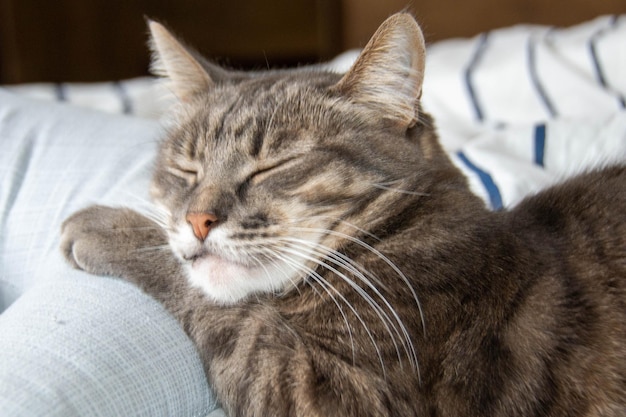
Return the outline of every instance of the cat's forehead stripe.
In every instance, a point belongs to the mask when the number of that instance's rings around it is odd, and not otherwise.
[[[219,119],[215,127],[214,133],[212,135],[214,139],[220,140],[223,136],[225,124],[227,119],[231,118],[234,110],[239,104],[241,100],[241,96],[236,96],[235,100],[225,109],[219,117]]]
[[[252,136],[251,146],[251,150],[250,155],[253,157],[257,157],[262,149],[264,137],[264,131],[258,126],[256,126],[256,130]]]

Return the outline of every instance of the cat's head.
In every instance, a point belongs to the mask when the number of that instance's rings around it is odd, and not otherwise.
[[[250,73],[230,72],[209,63],[175,39],[161,24],[150,22],[156,71],[169,79],[171,89],[180,102],[175,110],[175,121],[161,147],[153,183],[153,198],[167,211],[170,246],[186,266],[189,280],[217,302],[226,303],[236,302],[254,293],[282,292],[298,284],[305,276],[321,279],[314,270],[344,263],[337,249],[375,231],[409,201],[419,198],[422,193],[419,164],[439,151],[429,119],[420,112],[418,100],[421,94],[425,49],[422,32],[409,14],[397,14],[384,22],[349,71],[343,76],[315,68]]]

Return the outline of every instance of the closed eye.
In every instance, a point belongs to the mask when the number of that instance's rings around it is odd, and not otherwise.
[[[166,167],[168,172],[176,177],[181,179],[185,181],[188,186],[193,186],[197,184],[198,180],[198,171],[193,169],[187,169],[176,167],[171,167]]]
[[[250,185],[257,185],[276,173],[276,171],[280,170],[291,164],[296,161],[297,157],[291,157],[260,168],[253,172],[241,183],[237,189],[237,195],[243,199]]]
[[[247,181],[253,184],[257,184],[261,182],[267,178],[271,175],[274,175],[278,171],[287,168],[297,161],[298,157],[294,156],[277,162],[264,167],[260,168],[248,176]]]

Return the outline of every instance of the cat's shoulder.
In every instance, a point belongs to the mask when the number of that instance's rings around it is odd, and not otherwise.
[[[557,185],[548,188],[532,196],[527,197],[508,213],[512,222],[525,229],[536,230],[542,230],[554,236],[560,235],[565,238],[570,238],[574,235],[583,236],[588,235],[589,242],[609,236],[626,236],[626,164],[619,164],[592,170],[573,177]],[[626,255],[626,245],[623,249]]]
[[[533,210],[550,207],[572,214],[605,209],[609,212],[614,211],[621,212],[622,221],[626,221],[626,211],[623,210],[626,203],[626,164],[620,164],[596,169],[577,175],[561,183],[544,190],[535,195],[526,198],[516,207],[517,211]]]

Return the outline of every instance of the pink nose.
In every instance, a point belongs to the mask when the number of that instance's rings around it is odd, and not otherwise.
[[[192,226],[194,234],[200,241],[204,241],[208,235],[211,229],[218,220],[216,215],[212,213],[202,212],[200,213],[188,213],[186,217],[187,222]]]

